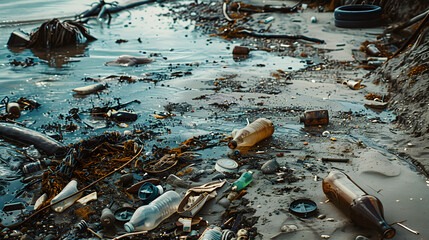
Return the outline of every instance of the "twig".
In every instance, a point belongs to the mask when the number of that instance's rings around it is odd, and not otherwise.
[[[142,232],[129,233],[116,237],[112,240],[115,240],[120,239],[125,237],[137,235],[141,234],[145,234],[149,231],[140,231]]]

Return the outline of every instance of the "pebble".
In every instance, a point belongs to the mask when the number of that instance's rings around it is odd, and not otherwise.
[[[326,215],[322,214],[317,217],[318,219],[322,219],[326,218]]]
[[[294,232],[298,230],[298,227],[295,225],[285,225],[281,227],[281,231],[284,232],[291,233],[289,232]]]
[[[326,239],[330,238],[330,236],[328,235],[321,235],[321,238]]]
[[[333,218],[327,218],[326,220],[332,222],[336,220]]]
[[[238,195],[236,192],[230,192],[232,193],[228,194],[227,198],[230,202],[231,201]]]
[[[51,234],[50,234],[46,236],[42,239],[45,240],[53,240],[57,239],[55,235]]]
[[[230,200],[229,200],[226,198],[221,198],[223,199],[219,200],[218,204],[219,202],[219,206],[220,205],[226,209],[228,208],[230,204]]]
[[[35,240],[33,238],[26,234],[25,234],[19,239],[22,240]]]
[[[267,161],[261,168],[261,171],[265,174],[271,174],[277,171],[279,167],[279,166],[278,162],[275,159]]]
[[[237,232],[237,236],[240,237],[247,236],[247,230],[243,229],[241,229]]]

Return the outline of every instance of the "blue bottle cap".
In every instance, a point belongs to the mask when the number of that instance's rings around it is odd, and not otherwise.
[[[138,192],[138,195],[141,200],[146,204],[150,203],[152,201],[160,195],[160,192],[158,187],[153,184],[149,182],[145,182],[140,188]]]

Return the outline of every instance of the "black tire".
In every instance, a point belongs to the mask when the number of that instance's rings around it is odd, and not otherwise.
[[[336,27],[347,28],[368,28],[377,27],[381,25],[382,21],[381,17],[376,19],[372,19],[360,21],[353,21],[339,20],[335,20],[335,25]]]
[[[381,7],[374,5],[344,5],[346,6],[341,6],[335,9],[334,14],[334,16],[336,20],[357,21],[362,21],[381,18]]]

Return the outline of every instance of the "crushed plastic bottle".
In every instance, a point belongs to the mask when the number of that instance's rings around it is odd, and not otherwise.
[[[169,217],[177,211],[179,205],[182,198],[180,196],[177,192],[173,191],[168,191],[162,195],[150,203],[150,204],[139,207],[134,213],[129,222],[125,223],[124,227],[127,232],[140,231],[147,231],[151,230],[155,228],[164,220]]]
[[[274,130],[274,126],[272,122],[265,118],[259,118],[244,128],[240,130],[233,130],[232,135],[233,139],[228,143],[228,147],[232,149],[239,147],[249,147],[254,145],[258,142],[264,139],[269,137],[273,134]]]
[[[248,171],[249,172],[244,172],[240,177],[239,179],[234,182],[232,186],[232,190],[237,191],[239,191],[246,187],[252,180],[253,179],[252,172]]]
[[[82,196],[83,193],[80,193],[73,196],[63,201],[60,200],[62,200],[69,196],[78,192],[77,185],[78,184],[76,180],[71,180],[59,194],[52,199],[50,203],[55,204],[50,207],[56,212],[62,212],[69,207],[78,199]],[[58,203],[56,204],[53,203]]]

